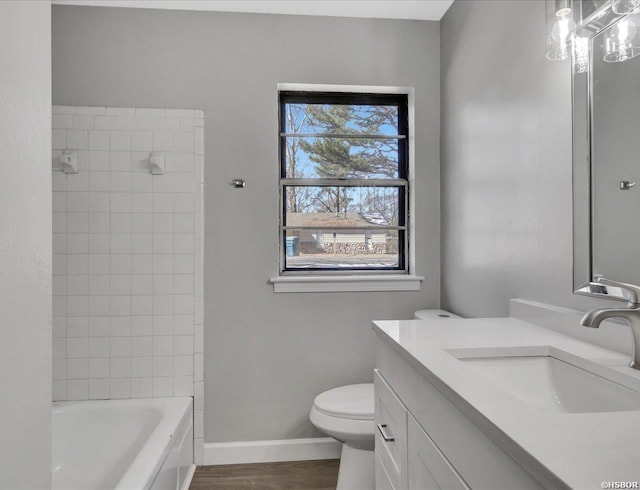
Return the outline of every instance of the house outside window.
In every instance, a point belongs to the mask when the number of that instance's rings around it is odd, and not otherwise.
[[[408,99],[407,94],[341,92],[279,91],[280,182],[280,275],[302,275],[409,274],[408,251],[409,154]]]

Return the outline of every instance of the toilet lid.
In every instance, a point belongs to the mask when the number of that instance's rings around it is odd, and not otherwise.
[[[343,418],[354,419],[373,420],[375,411],[374,402],[374,386],[372,382],[367,384],[361,384],[344,386],[329,390],[318,395],[314,401],[314,405],[317,410],[331,416]]]

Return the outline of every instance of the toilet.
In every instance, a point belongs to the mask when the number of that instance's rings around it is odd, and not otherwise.
[[[374,467],[375,416],[374,387],[373,383],[342,386],[323,392],[316,397],[310,412],[310,420],[317,429],[343,443],[338,477],[337,490],[375,490]],[[415,319],[461,318],[445,310],[429,309],[417,311],[414,315]]]

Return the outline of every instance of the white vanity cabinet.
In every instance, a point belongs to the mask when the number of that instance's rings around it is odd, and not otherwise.
[[[539,489],[543,487],[498,446],[404,358],[384,341],[378,340],[377,345],[375,382],[376,432],[375,446],[376,464],[376,490],[489,489]]]

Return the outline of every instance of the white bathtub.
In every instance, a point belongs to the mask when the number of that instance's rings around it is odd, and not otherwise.
[[[57,402],[53,404],[52,490],[101,490],[105,489],[130,490],[175,490],[187,485],[193,470],[192,399],[188,397],[170,398],[68,402]]]

